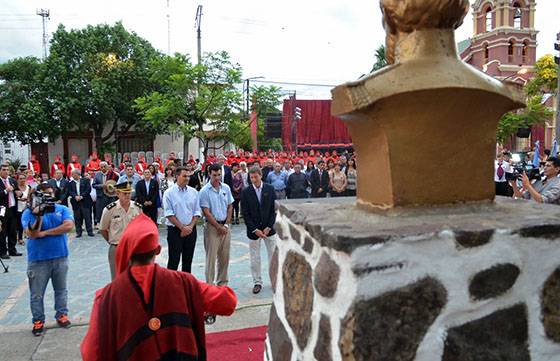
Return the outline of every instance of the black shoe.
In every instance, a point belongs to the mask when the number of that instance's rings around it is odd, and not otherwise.
[[[32,332],[34,336],[42,336],[42,335],[44,331],[44,322],[42,321],[35,321],[33,325],[33,327]]]
[[[2,254],[1,256],[0,254],[0,259],[10,259],[10,256],[7,254]]]
[[[90,237],[94,237],[96,236],[92,233],[88,233],[88,236]]]
[[[205,322],[207,325],[211,325],[215,323],[216,319],[216,316],[214,315],[210,315],[210,314],[206,316],[205,317]]]
[[[256,286],[255,284],[252,292],[254,293],[252,294],[258,294],[262,290],[262,286],[260,284],[256,284]]]
[[[82,236],[82,234],[78,234],[77,233],[76,238],[81,238]]]
[[[16,252],[11,252],[10,251],[9,256],[17,256],[15,257],[19,256],[22,256],[22,253],[15,251]]]

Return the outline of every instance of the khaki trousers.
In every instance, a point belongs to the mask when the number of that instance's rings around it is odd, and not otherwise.
[[[216,284],[219,286],[228,285],[228,271],[230,255],[230,251],[231,233],[229,229],[226,235],[220,235],[215,227],[207,223],[204,230],[204,245],[206,253],[206,270],[205,274],[207,283],[212,285]],[[216,275],[216,262],[217,264],[217,278]]]
[[[251,272],[253,279],[253,285],[263,285],[263,282],[261,274],[261,240],[265,243],[269,264],[273,253],[274,248],[277,243],[278,238],[276,234],[269,237],[261,238],[254,240],[250,240],[250,250]]]

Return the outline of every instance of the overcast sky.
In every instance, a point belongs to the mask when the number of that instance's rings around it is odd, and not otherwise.
[[[196,34],[194,23],[197,5],[203,5],[202,31],[202,51],[226,50],[243,68],[245,77],[262,76],[271,81],[335,85],[356,78],[370,70],[374,61],[374,50],[385,41],[378,0],[287,0],[281,1],[259,0],[169,0],[171,25],[171,51],[191,54],[196,58]],[[41,56],[42,32],[41,18],[35,13],[38,8],[49,8],[51,15],[47,28],[52,33],[61,22],[68,28],[81,28],[88,24],[111,23],[121,20],[126,28],[149,40],[159,51],[168,52],[167,0],[100,0],[92,1],[60,0],[0,0],[0,62],[19,56]],[[560,0],[539,0],[535,17],[539,44],[537,56],[552,53],[556,34],[560,29]],[[297,90],[297,98],[330,98],[329,87],[319,87],[284,85],[285,90]],[[470,37],[472,33],[472,18],[470,13],[456,35],[457,41]]]

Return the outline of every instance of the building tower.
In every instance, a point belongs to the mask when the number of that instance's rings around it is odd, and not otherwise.
[[[476,0],[472,6],[473,14],[473,37],[459,44],[459,51],[462,60],[492,76],[503,79],[508,77],[515,81],[524,82],[533,76],[533,70],[536,60],[537,32],[534,25],[536,0]],[[517,74],[520,69],[526,69],[526,74]]]

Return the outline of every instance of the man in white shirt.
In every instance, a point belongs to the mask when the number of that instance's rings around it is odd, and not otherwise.
[[[503,153],[499,153],[496,158],[495,163],[494,179],[495,183],[496,195],[501,196],[511,196],[511,193],[509,187],[507,178],[505,173],[510,173],[512,172],[510,164],[504,160]]]

